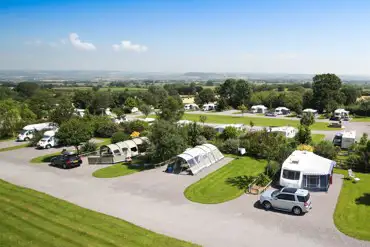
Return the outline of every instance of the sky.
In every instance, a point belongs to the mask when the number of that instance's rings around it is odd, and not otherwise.
[[[0,0],[0,69],[45,70],[115,70],[137,72],[190,72],[301,73],[331,73],[361,75],[370,75],[370,1],[364,0],[189,0]]]

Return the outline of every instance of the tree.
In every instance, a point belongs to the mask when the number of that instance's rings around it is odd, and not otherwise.
[[[50,110],[54,108],[57,102],[53,92],[49,90],[38,90],[38,91],[34,93],[34,95],[30,98],[29,102],[29,106],[32,111],[36,114],[38,118],[48,117]]]
[[[207,116],[203,115],[199,116],[200,123],[201,121],[203,125],[204,125],[204,124],[207,120]]]
[[[340,89],[342,85],[342,82],[340,78],[334,74],[320,74],[313,77],[313,82],[312,86],[313,90],[313,98],[315,105],[320,112],[322,112],[330,101],[334,101],[340,103],[341,99]]]
[[[313,91],[311,90],[307,90],[303,95],[303,101],[302,99],[303,103],[301,104],[303,104],[303,108],[314,108],[313,99]]]
[[[90,112],[96,114],[103,113],[105,109],[110,107],[112,105],[113,101],[113,99],[110,92],[98,92],[94,95],[93,100],[89,108]]]
[[[210,126],[203,126],[201,134],[203,136],[208,140],[212,140],[216,137],[217,133],[217,130],[214,128]]]
[[[251,128],[252,130],[255,125],[253,121],[251,119],[249,124]]]
[[[130,108],[130,109],[137,106],[137,103],[135,99],[131,97],[128,97],[125,102],[124,104],[126,108],[127,107]]]
[[[74,108],[72,104],[69,100],[65,100],[67,101],[63,101],[51,112],[49,117],[50,121],[51,121],[60,125],[64,122],[65,122],[72,118],[74,113]]]
[[[180,102],[172,97],[173,96],[168,96],[163,102],[160,108],[160,110],[158,114],[159,119],[168,121],[173,122],[179,121],[182,117],[184,113],[184,108],[182,104],[182,102]]]
[[[206,88],[198,93],[195,98],[195,103],[199,104],[200,105],[206,104],[212,102],[214,102],[216,99],[215,94],[213,90],[209,88]]]
[[[73,104],[74,104],[76,108],[84,109],[88,109],[91,106],[94,99],[94,95],[93,91],[89,90],[76,90],[74,93],[73,100]]]
[[[150,146],[148,152],[150,160],[154,162],[160,162],[165,161],[181,153],[185,150],[187,146],[186,137],[186,133],[178,129],[177,125],[166,121],[160,120],[155,122],[152,126],[152,131],[150,135],[149,134]]]
[[[152,111],[151,107],[149,105],[143,104],[141,106],[140,104],[139,110],[143,113],[146,118],[148,117],[148,116]]]
[[[38,84],[34,82],[21,82],[15,87],[15,91],[17,91],[21,97],[28,98],[32,97],[40,88]]]
[[[194,147],[195,146],[197,145],[197,137],[201,135],[201,129],[195,121],[194,123],[192,123],[187,126],[188,132],[188,144]]]
[[[15,96],[15,92],[10,89],[10,88],[3,86],[0,85],[0,100],[4,100],[14,98]]]
[[[222,134],[223,135],[221,135],[224,140],[230,139],[234,139],[238,137],[238,130],[235,128],[231,126],[227,126],[227,128],[226,126]]]
[[[246,113],[248,108],[243,104],[239,106],[238,105],[238,110],[240,110],[242,114],[243,117],[245,112]]]
[[[76,149],[79,154],[79,146],[80,144],[88,141],[92,138],[93,134],[93,129],[91,125],[87,122],[82,119],[77,118],[73,118],[66,122],[61,125],[57,133],[56,132],[56,136],[61,144],[67,146],[74,146]]]
[[[119,132],[114,133],[111,138],[111,143],[114,144],[118,142],[120,142],[125,141],[129,139],[129,135],[121,131],[117,131]]]
[[[214,85],[213,81],[209,80],[206,82],[206,86],[214,86]]]
[[[305,126],[309,126],[315,123],[314,115],[311,113],[308,112],[304,114],[300,120],[300,124]]]
[[[219,98],[217,102],[217,105],[216,110],[219,111],[223,111],[227,109],[228,107],[228,105],[225,99],[223,98]]]
[[[99,127],[95,132],[98,137],[106,138],[108,137],[112,137],[112,135],[118,131],[118,125],[113,122],[110,121],[105,124],[100,126]]]
[[[335,159],[339,151],[338,148],[333,145],[332,142],[323,140],[325,141],[322,141],[318,143],[318,144],[314,146],[314,153],[323,157],[333,160]]]
[[[226,104],[231,106],[235,108],[240,105],[243,104],[247,105],[249,102],[252,95],[252,88],[250,84],[244,80],[227,79],[227,80],[216,89],[221,98],[223,98],[226,102]]]
[[[312,142],[311,131],[308,125],[301,125],[298,127],[298,131],[295,137],[295,140],[300,144],[310,144]]]
[[[360,97],[362,93],[362,89],[358,87],[349,85],[345,85],[341,88],[341,92],[344,94],[345,98],[344,103],[346,105],[348,105],[356,103],[357,99],[358,98]]]
[[[163,87],[155,86],[150,86],[148,89],[148,93],[151,95],[147,98],[151,99],[150,102],[146,101],[148,103],[146,104],[152,105],[156,108],[159,108],[162,104],[164,100],[168,97],[168,93]]]

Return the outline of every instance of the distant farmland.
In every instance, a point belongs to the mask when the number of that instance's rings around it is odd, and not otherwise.
[[[112,91],[125,91],[126,89],[130,91],[145,91],[149,90],[147,88],[143,88],[127,87],[103,87],[98,90],[100,91],[108,91],[109,89]],[[92,90],[92,87],[56,87],[55,90],[67,91],[82,90]]]

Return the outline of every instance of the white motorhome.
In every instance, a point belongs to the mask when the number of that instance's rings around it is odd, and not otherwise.
[[[184,110],[199,110],[199,106],[196,104],[185,104],[184,106]]]
[[[42,138],[37,144],[37,148],[42,149],[49,149],[49,148],[58,146],[58,140],[55,136],[56,132],[57,134],[58,129],[54,130],[47,131],[45,132],[43,137]]]
[[[333,140],[333,144],[336,146],[340,146],[343,149],[348,149],[351,145],[355,143],[356,137],[356,131],[345,131],[336,134]]]
[[[276,115],[286,115],[290,114],[290,109],[289,109],[285,107],[277,107],[274,112],[275,112]]]
[[[208,103],[210,104],[204,104],[202,109],[204,110],[202,111],[209,111],[216,110],[216,105],[212,103]]]
[[[302,115],[307,114],[313,114],[314,117],[316,117],[318,113],[317,110],[309,108],[303,110]]]
[[[262,113],[262,114],[266,113],[266,112],[268,108],[266,106],[262,105],[255,105],[251,107],[251,112],[254,113]]]
[[[281,133],[287,138],[294,138],[296,136],[297,130],[293,127],[287,126],[283,126],[285,127],[272,127],[266,130],[269,132],[274,132]]]
[[[35,131],[49,130],[55,128],[56,124],[49,122],[45,123],[35,124],[25,126],[22,130],[17,137],[17,141],[28,141],[33,138]]]
[[[342,119],[345,118],[349,118],[349,111],[347,111],[344,109],[336,109],[334,112],[334,117],[337,117]]]

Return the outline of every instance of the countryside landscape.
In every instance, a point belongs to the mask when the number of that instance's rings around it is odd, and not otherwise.
[[[2,207],[0,225],[0,246],[133,246],[208,246],[213,247],[236,246],[317,246],[321,247],[370,246],[370,74],[366,64],[368,44],[357,38],[358,33],[364,33],[370,5],[362,1],[290,2],[207,1],[201,2],[175,1],[77,1],[6,1],[0,4],[0,26],[5,33],[0,52],[0,200]],[[339,26],[351,34],[345,42],[339,39]],[[340,17],[344,12],[352,18],[346,22]]]

